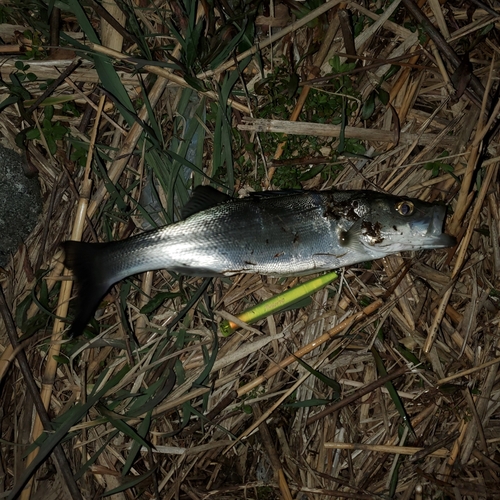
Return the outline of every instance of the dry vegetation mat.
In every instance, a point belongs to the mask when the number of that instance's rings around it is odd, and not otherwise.
[[[500,258],[499,115],[500,5],[497,0],[363,2],[198,0],[116,2],[13,2],[0,5],[0,132],[4,146],[19,148],[41,183],[45,208],[37,226],[0,273],[0,413],[0,498],[18,498],[215,499],[419,499],[428,498],[491,499],[500,497]],[[267,189],[369,189],[448,205],[447,231],[459,241],[453,249],[406,253],[338,270],[338,276],[284,309],[260,311],[251,326],[241,313],[310,279],[241,275],[215,279],[180,276],[166,271],[151,272],[125,280],[109,292],[82,338],[68,339],[64,333],[74,312],[72,279],[62,263],[60,244],[63,240],[110,241],[176,221],[194,186],[207,183],[235,197]]]

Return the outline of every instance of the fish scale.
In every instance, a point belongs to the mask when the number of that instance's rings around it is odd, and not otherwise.
[[[441,248],[454,245],[455,239],[442,232],[446,210],[445,206],[368,191],[330,191],[318,192],[262,193],[240,199],[232,199],[207,186],[197,188],[183,211],[187,218],[173,224],[117,242],[101,243],[64,242],[65,264],[75,275],[78,287],[77,313],[70,330],[71,335],[80,334],[94,313],[99,301],[113,284],[131,275],[150,270],[163,269],[194,276],[232,275],[238,273],[254,273],[286,276],[311,274],[382,257],[399,251]]]

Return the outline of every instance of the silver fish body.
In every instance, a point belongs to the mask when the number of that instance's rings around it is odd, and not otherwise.
[[[65,242],[65,265],[74,271],[79,287],[79,309],[71,330],[74,335],[82,332],[102,297],[113,284],[128,276],[149,270],[162,269],[198,276],[231,275],[237,273],[257,273],[271,275],[304,275],[379,258],[401,251],[449,247],[455,244],[454,238],[442,232],[446,210],[444,206],[367,191],[337,191],[258,194],[242,199],[221,199],[222,195],[211,188],[197,188],[187,207],[189,216],[179,222],[117,242],[94,244],[75,242]]]

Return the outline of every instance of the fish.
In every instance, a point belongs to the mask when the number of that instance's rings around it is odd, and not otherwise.
[[[325,191],[276,191],[255,193],[243,198],[233,198],[209,186],[199,186],[193,190],[192,196],[181,212],[181,219],[171,224],[133,236],[124,240],[104,243],[63,242],[65,266],[72,271],[77,284],[76,314],[67,334],[72,338],[82,333],[93,316],[101,300],[114,284],[130,276],[147,271],[163,269],[180,274],[203,277],[216,276],[229,276],[239,273],[253,273],[278,276],[298,276],[311,274],[373,260],[404,251],[453,247],[456,243],[455,238],[443,232],[446,215],[446,206],[367,190]]]

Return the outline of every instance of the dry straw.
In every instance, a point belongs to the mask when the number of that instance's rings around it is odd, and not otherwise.
[[[91,2],[84,12],[77,2],[70,2],[80,28],[63,12],[63,36],[81,41],[69,61],[47,60],[45,49],[22,72],[10,58],[3,61],[1,76],[10,86],[12,72],[57,80],[49,96],[26,76],[21,88],[2,86],[0,103],[19,94],[26,97],[3,109],[0,132],[12,146],[18,133],[38,124],[39,139],[28,141],[28,160],[37,167],[47,203],[42,220],[0,277],[6,300],[2,308],[9,333],[38,333],[9,341],[0,326],[0,366],[2,414],[2,468],[0,494],[6,497],[45,449],[34,447],[25,462],[22,454],[51,422],[70,427],[70,440],[55,448],[56,473],[47,459],[20,498],[42,497],[49,489],[61,498],[93,498],[105,492],[116,498],[138,497],[215,499],[262,498],[267,494],[287,498],[363,498],[498,497],[498,406],[500,251],[498,160],[498,84],[498,14],[490,9],[408,0],[375,6],[333,0],[299,18],[287,9],[287,27],[278,31],[260,23],[252,33],[233,29],[239,14],[226,12],[233,4],[211,10],[204,1],[188,17],[178,3],[155,2],[155,9],[131,8],[128,21],[156,36],[137,36]],[[278,187],[287,173],[317,174],[299,182],[308,189],[375,189],[450,205],[448,231],[458,237],[457,248],[396,256],[338,271],[339,280],[310,296],[307,306],[269,314],[227,338],[217,336],[220,317],[238,323],[239,313],[307,280],[246,275],[208,281],[193,277],[178,278],[165,271],[147,273],[138,284],[135,278],[110,293],[100,311],[101,334],[92,341],[65,342],[64,329],[73,288],[57,247],[62,240],[120,238],[154,216],[137,208],[149,181],[167,209],[186,198],[184,158],[195,158],[187,183],[225,182],[245,193],[258,186]],[[256,95],[242,84],[258,82],[291,55],[302,80],[301,96],[279,116],[259,116],[268,99],[280,97]],[[347,74],[359,107],[353,114],[316,123],[326,96],[333,99],[328,74],[332,57],[356,64]],[[55,109],[51,127],[63,122],[73,142],[58,138],[56,155],[48,154],[52,132],[43,115],[50,102]],[[83,171],[64,152],[78,150],[79,141],[89,148]],[[27,41],[3,25],[2,39],[14,49]],[[69,418],[101,389],[105,392],[77,420]],[[110,36],[103,45],[88,29],[99,25]],[[42,407],[35,411],[26,387],[41,394]],[[129,100],[135,113],[122,116],[120,99]],[[65,112],[70,104],[89,111],[84,117]],[[197,32],[206,41],[190,60]],[[338,157],[339,137],[357,153],[344,149]],[[373,99],[373,113],[367,118],[361,110]],[[267,170],[262,158],[282,157]],[[110,91],[110,74],[124,93]],[[107,94],[98,103],[96,82]],[[218,49],[200,63],[201,51]],[[233,37],[244,36],[223,56]],[[109,74],[101,72],[98,61],[107,61]],[[286,134],[269,146],[272,133]],[[247,67],[237,65],[258,54]],[[354,14],[356,37],[349,27]]]

